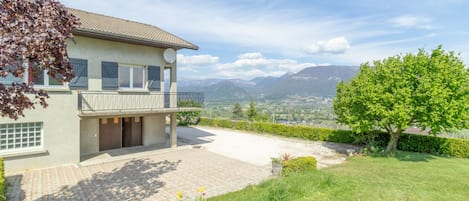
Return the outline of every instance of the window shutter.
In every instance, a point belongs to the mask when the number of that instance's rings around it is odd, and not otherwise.
[[[73,68],[75,75],[75,76],[70,82],[69,86],[75,88],[83,88],[87,89],[88,87],[88,73],[87,68],[88,70],[88,64],[87,60],[81,59],[76,59],[72,58],[71,57],[70,62]]]
[[[102,64],[101,72],[102,74],[102,89],[112,90],[113,89],[118,89],[118,63],[114,62],[107,62],[103,61]]]
[[[148,89],[154,91],[158,91],[161,89],[160,74],[160,67],[158,66],[148,66]]]

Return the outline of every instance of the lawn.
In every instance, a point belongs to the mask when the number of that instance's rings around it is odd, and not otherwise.
[[[392,156],[386,157],[378,155],[374,156],[358,156],[350,158],[346,163],[326,169],[307,173],[303,173],[266,181],[258,185],[248,187],[240,191],[230,193],[209,199],[211,201],[223,200],[224,201],[237,200],[242,201],[289,200],[453,200],[469,200],[469,159],[449,158],[417,153],[405,152],[399,152]]]

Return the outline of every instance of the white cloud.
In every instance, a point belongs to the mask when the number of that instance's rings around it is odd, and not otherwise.
[[[238,56],[239,59],[257,59],[264,58],[262,54],[258,52],[254,52],[250,53],[245,53]]]
[[[325,41],[319,41],[309,47],[305,49],[305,52],[309,54],[342,54],[346,52],[350,47],[350,43],[348,41],[345,37],[338,37]]]
[[[276,59],[268,58],[257,52],[251,52],[242,54],[236,57],[237,59],[231,62],[219,62],[217,56],[209,55],[194,55],[190,56],[178,54],[178,68],[183,72],[203,72],[203,69],[215,77],[234,78],[240,78],[247,79],[262,76],[280,76],[288,72],[297,72],[307,67],[317,66],[316,64],[307,62],[302,63],[292,59]]]
[[[199,55],[187,56],[183,54],[178,54],[177,56],[177,60],[179,65],[193,65],[198,66],[203,65],[214,64],[218,62],[219,58],[219,57],[214,56],[205,54],[203,55]]]
[[[394,27],[410,28],[427,29],[432,29],[435,27],[432,25],[432,21],[430,18],[413,16],[407,15],[403,15],[405,16],[400,16],[392,18],[388,20]]]

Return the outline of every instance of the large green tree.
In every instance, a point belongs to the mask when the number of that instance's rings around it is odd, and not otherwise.
[[[396,150],[399,137],[408,127],[413,126],[423,129],[430,129],[430,133],[435,135],[441,132],[469,127],[469,71],[455,52],[445,52],[440,46],[429,53],[421,49],[415,54],[396,55],[383,60],[374,61],[373,65],[366,63],[361,65],[359,73],[347,83],[341,81],[337,86],[337,96],[334,100],[334,108],[338,121],[348,125],[357,133],[364,133],[374,130],[384,130],[391,136],[385,150],[387,152]]]
[[[235,103],[233,106],[232,110],[233,116],[233,118],[239,120],[239,119],[243,119],[244,114],[243,113],[241,106],[239,103]]]

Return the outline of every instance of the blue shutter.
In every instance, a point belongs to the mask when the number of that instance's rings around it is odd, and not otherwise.
[[[161,68],[158,66],[148,66],[148,89],[154,91],[160,91],[161,87],[160,77],[160,72]]]
[[[101,68],[102,80],[102,89],[109,90],[113,90],[118,89],[118,63],[114,62],[107,62],[103,61],[102,64]]]
[[[87,60],[81,59],[76,59],[72,58],[71,57],[70,62],[73,68],[75,75],[75,76],[70,82],[69,86],[73,88],[82,88],[87,89],[88,87],[88,73],[87,68],[88,70],[88,64]]]

